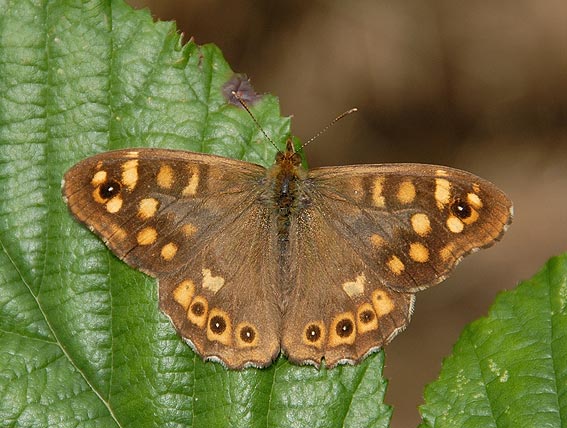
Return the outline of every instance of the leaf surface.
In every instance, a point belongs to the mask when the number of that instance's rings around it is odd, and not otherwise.
[[[534,277],[520,284],[515,290],[502,293],[496,300],[487,317],[476,321],[466,328],[454,348],[452,355],[445,360],[439,379],[427,386],[425,393],[426,404],[420,407],[423,420],[422,427],[557,427],[567,425],[567,254],[551,259]]]
[[[272,164],[276,152],[243,109],[227,102],[225,85],[235,76],[217,48],[211,45],[182,44],[172,22],[153,22],[148,11],[135,11],[121,1],[29,1],[0,1],[0,243],[0,418],[6,426],[46,427],[97,426],[141,427],[150,426],[209,427],[213,426],[280,427],[387,426],[392,411],[383,402],[386,384],[382,377],[383,353],[378,353],[356,367],[343,367],[329,371],[290,365],[283,358],[265,370],[228,371],[216,363],[203,363],[175,332],[167,318],[159,312],[156,281],[128,267],[113,256],[99,239],[72,219],[61,197],[60,185],[64,172],[77,161],[98,152],[127,147],[166,147],[214,153],[266,165]],[[281,144],[289,134],[289,119],[280,117],[277,98],[264,94],[250,106],[261,125],[276,143]]]

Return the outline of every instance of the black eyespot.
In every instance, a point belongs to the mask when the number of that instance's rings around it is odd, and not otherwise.
[[[470,217],[472,213],[472,209],[470,205],[465,201],[457,197],[453,202],[451,206],[451,212],[457,217],[461,219],[466,219]]]
[[[359,316],[360,321],[364,324],[367,324],[373,321],[375,317],[375,315],[373,311],[369,310],[365,310],[360,313]]]
[[[242,341],[248,343],[252,343],[256,337],[256,333],[253,328],[249,326],[244,326],[240,331],[240,337]]]
[[[204,314],[205,310],[204,304],[200,302],[196,302],[192,305],[191,306],[191,312],[196,316],[201,316]]]
[[[120,183],[115,180],[111,179],[102,184],[99,189],[99,194],[102,199],[109,199],[115,196],[119,193],[120,193],[121,187]]]
[[[226,329],[227,325],[225,319],[222,317],[217,315],[212,317],[209,324],[210,328],[210,330],[214,333],[219,335],[223,333]]]
[[[321,337],[321,330],[319,326],[314,324],[311,325],[306,328],[306,339],[311,342],[317,342]]]
[[[336,331],[337,335],[344,338],[350,336],[354,331],[354,326],[351,320],[349,319],[343,319],[337,323],[336,327]]]

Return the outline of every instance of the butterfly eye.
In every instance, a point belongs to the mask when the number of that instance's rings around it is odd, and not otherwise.
[[[457,198],[452,204],[450,208],[451,208],[451,212],[457,217],[461,219],[466,219],[470,217],[472,213],[472,210],[470,204],[466,202],[459,198]]]
[[[302,160],[301,155],[297,154],[299,153],[294,153],[291,159],[292,164],[295,166],[297,166],[301,164]]]
[[[119,183],[115,180],[111,179],[102,184],[99,189],[99,194],[101,198],[105,200],[113,197],[120,193],[121,187],[120,183]]]

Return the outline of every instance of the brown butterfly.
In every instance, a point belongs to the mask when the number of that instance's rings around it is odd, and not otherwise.
[[[334,366],[341,363],[356,363],[387,343],[409,323],[416,292],[442,281],[464,255],[498,241],[513,218],[511,201],[494,185],[470,173],[446,167],[416,164],[377,164],[319,168],[306,171],[301,165],[301,158],[289,140],[285,152],[279,152],[271,168],[212,155],[163,149],[129,149],[103,153],[84,160],[66,172],[62,192],[73,215],[95,232],[122,261],[158,279],[160,305],[181,335],[202,358],[219,361],[231,369],[268,366],[282,350],[294,363]]]

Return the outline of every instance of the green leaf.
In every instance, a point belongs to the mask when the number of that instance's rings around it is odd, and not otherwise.
[[[95,236],[71,218],[61,198],[60,185],[65,170],[84,157],[109,149],[146,146],[180,148],[220,154],[266,165],[272,164],[276,152],[243,109],[227,102],[222,87],[235,76],[215,46],[182,45],[172,22],[153,22],[148,11],[135,11],[120,1],[0,0],[0,253],[0,420],[7,426],[45,427],[90,426],[181,426],[196,427],[229,426],[278,427],[387,426],[392,411],[383,402],[386,384],[382,377],[383,353],[375,354],[359,366],[325,370],[290,365],[283,358],[266,370],[227,371],[217,363],[203,363],[175,332],[167,318],[159,312],[156,282],[117,260]],[[280,117],[277,98],[264,94],[250,106],[261,125],[278,145],[289,135],[289,119]]]
[[[452,355],[445,360],[439,379],[427,387],[425,393],[426,404],[421,407],[424,427],[558,427],[567,425],[567,254],[552,259],[533,278],[520,284],[515,290],[503,293],[497,298],[488,316],[473,323],[466,328],[454,348]]]

